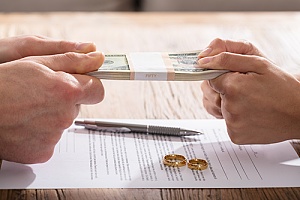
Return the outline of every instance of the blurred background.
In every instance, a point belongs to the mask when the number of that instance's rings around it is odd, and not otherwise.
[[[300,0],[0,0],[0,12],[36,12],[59,11],[300,11]]]

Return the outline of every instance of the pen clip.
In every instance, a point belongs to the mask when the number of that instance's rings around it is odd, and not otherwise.
[[[89,124],[85,124],[85,128],[93,130],[108,132],[115,132],[119,133],[124,132],[131,132],[131,130],[129,128],[125,127],[108,127],[93,125]]]

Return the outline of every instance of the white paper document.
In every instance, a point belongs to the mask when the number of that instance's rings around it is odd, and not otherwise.
[[[73,126],[64,132],[61,139],[57,145],[53,156],[47,163],[27,165],[3,161],[0,173],[0,189],[19,189],[26,188],[30,189],[51,188],[237,188],[260,187],[300,187],[300,176],[299,157],[289,142],[266,145],[236,145],[231,142],[226,131],[226,126],[224,120],[118,120],[122,122],[138,123],[165,126],[172,126],[201,131],[203,135],[184,137],[177,137],[157,135],[151,135],[132,133],[112,133],[92,131],[79,127]],[[194,158],[205,159],[208,163],[208,168],[201,171],[189,169],[187,166],[176,168],[165,166],[162,161],[164,156],[172,153],[184,155],[188,160]]]

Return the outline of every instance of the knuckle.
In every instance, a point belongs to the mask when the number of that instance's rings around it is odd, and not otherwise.
[[[86,69],[90,67],[90,63],[89,62],[87,62],[91,60],[86,60],[85,54],[79,54],[75,52],[66,52],[68,53],[64,53],[63,56],[64,61],[70,65],[74,66],[74,71],[75,69],[76,73],[81,74],[86,72]]]
[[[76,49],[76,43],[68,41],[60,40],[61,41],[57,41],[56,46],[57,49],[63,51],[67,51],[72,50],[72,51]],[[70,51],[69,53],[71,53]]]
[[[22,39],[21,37],[21,41],[24,41],[20,44],[23,44],[25,46],[30,46],[35,43],[42,41],[40,37],[36,35],[26,35],[25,37],[24,35]]]
[[[223,45],[225,41],[223,39],[219,38],[216,38],[211,42],[211,46],[218,46]]]
[[[246,40],[242,40],[241,42],[244,46],[248,47],[249,50],[251,50],[255,48],[253,44],[250,42]]]
[[[25,35],[21,37],[22,40],[31,41],[31,42],[39,39],[40,38],[36,35]]]
[[[256,57],[258,63],[259,63],[261,64],[257,66],[261,68],[261,69],[265,69],[269,67],[270,65],[270,61],[267,59],[263,57]]]
[[[75,61],[77,59],[78,55],[77,53],[73,52],[68,52],[64,54],[66,58],[70,60],[71,61]]]
[[[232,96],[236,96],[238,95],[240,90],[239,91],[240,85],[240,81],[238,77],[236,78],[232,76],[230,80],[226,81],[223,82],[224,93],[228,96],[230,97]]]
[[[32,54],[31,52],[34,51],[31,49],[37,48],[34,46],[39,46],[42,41],[42,38],[36,35],[27,35],[23,36],[20,36],[18,42],[18,47],[16,51],[21,55],[26,56],[28,56]]]
[[[230,60],[230,56],[228,52],[222,52],[217,56],[218,58],[219,64],[222,66],[227,66]]]
[[[258,49],[256,48],[254,44],[248,41],[244,40],[245,41],[242,41],[243,46],[247,48],[245,52],[249,52],[249,54],[258,55],[260,55],[260,53]]]
[[[79,86],[78,88],[78,83],[73,76],[69,76],[71,75],[64,73],[66,72],[56,72],[57,76],[58,77],[56,82],[55,89],[59,95],[64,104],[69,103],[74,103],[74,100],[75,102],[77,96],[82,92],[80,88]]]
[[[56,114],[56,118],[55,122],[56,126],[61,128],[63,129],[67,128],[73,123],[74,117],[76,117],[78,113],[78,108],[76,107],[79,96],[82,95],[82,91],[81,87],[78,87],[78,82],[75,81],[77,80],[73,80],[71,76],[69,76],[63,72],[57,72],[57,76],[58,76],[57,80],[53,88],[55,91],[52,96],[56,99],[57,102],[59,102],[59,106],[61,111]]]
[[[246,95],[248,95],[249,82],[245,81],[245,76],[242,75],[238,72],[232,72],[232,74],[231,75],[226,77],[226,80],[221,83],[223,84],[222,87],[224,88],[224,92],[227,96],[228,97],[235,100],[239,100]]]

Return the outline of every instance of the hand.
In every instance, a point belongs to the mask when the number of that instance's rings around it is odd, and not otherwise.
[[[208,112],[218,118],[224,118],[226,122],[228,133],[233,142],[239,144],[252,144],[273,143],[291,139],[296,139],[300,138],[300,86],[299,82],[295,77],[284,71],[265,58],[261,52],[250,43],[216,39],[210,44],[208,49],[199,55],[199,64],[201,68],[218,69],[226,69],[231,71],[212,80],[203,82],[202,89],[204,97],[203,103]]]
[[[96,50],[96,46],[91,43],[76,43],[62,40],[62,41],[52,39],[40,36],[17,36],[15,37],[11,37],[0,39],[0,64],[6,62],[15,60],[29,56],[33,56],[50,55],[63,53],[70,52],[85,53],[92,52]]]
[[[7,61],[12,60],[12,61],[0,64],[0,158],[6,160],[23,163],[34,163],[45,162],[52,156],[55,145],[59,140],[64,129],[69,127],[79,112],[80,104],[93,104],[102,101],[104,97],[104,89],[99,79],[81,74],[98,69],[103,64],[104,58],[103,53],[95,52],[85,53],[66,52],[69,51],[76,51],[76,44],[63,41],[39,40],[41,39],[29,37],[35,47],[30,51],[25,54],[14,54],[9,51],[5,55],[3,60]],[[93,51],[96,47],[92,44],[85,44],[86,52]],[[18,52],[18,47],[17,43],[11,46]],[[25,56],[34,54],[47,56]],[[4,40],[0,40],[0,47],[4,47],[1,44]],[[24,43],[31,45],[26,40]],[[26,47],[22,44],[21,49]]]
[[[228,52],[247,55],[254,55],[264,57],[262,53],[255,47],[250,43],[246,42],[236,42],[228,40],[214,39],[207,48],[198,55],[198,58],[201,59],[208,56],[214,56],[220,54],[224,52]],[[221,110],[221,98],[219,93],[214,90],[209,86],[210,82],[208,81],[203,81],[202,85],[201,83],[201,88],[203,92],[203,102],[204,106],[208,112],[209,113],[219,119],[223,118]]]

